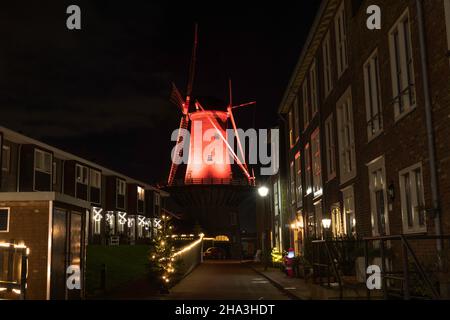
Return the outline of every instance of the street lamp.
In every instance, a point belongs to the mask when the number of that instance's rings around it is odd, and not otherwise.
[[[262,186],[258,188],[258,193],[261,197],[265,198],[269,194],[269,190],[266,186]]]
[[[324,219],[322,219],[322,225],[324,229],[325,233],[325,239],[327,239],[329,234],[329,230],[331,226],[332,221],[330,220],[332,219],[326,218]]]

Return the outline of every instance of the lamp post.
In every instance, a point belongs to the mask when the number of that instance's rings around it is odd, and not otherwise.
[[[325,237],[324,235],[325,240],[328,239],[329,231],[332,222],[331,219],[327,218],[323,219],[322,220],[322,225],[324,229]]]
[[[264,262],[264,270],[266,271],[268,267],[269,261],[269,249],[268,251],[269,243],[269,231],[268,226],[269,228],[269,222],[267,210],[266,205],[267,198],[269,194],[269,188],[263,185],[258,188],[258,194],[262,200],[263,202],[263,230],[264,228],[262,243],[262,251]]]

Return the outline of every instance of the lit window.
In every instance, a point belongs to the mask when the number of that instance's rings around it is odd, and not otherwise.
[[[324,69],[324,81],[325,97],[327,97],[333,88],[332,71],[331,55],[330,44],[330,33],[329,31],[325,37],[322,48]]]
[[[356,161],[354,137],[354,132],[353,115],[352,104],[351,89],[348,89],[347,91],[339,101],[337,105],[337,115],[339,150],[340,175],[341,183],[345,183],[356,176]]]
[[[330,180],[336,177],[336,165],[335,148],[336,148],[335,144],[334,131],[333,119],[333,115],[330,115],[327,119],[325,123],[326,155],[327,166],[328,180]]]
[[[289,140],[291,149],[293,148],[295,144],[294,133],[294,127],[293,110],[290,110],[288,115],[289,119]]]
[[[413,109],[416,105],[415,82],[412,50],[410,24],[409,14],[407,10],[399,20],[397,24],[390,31],[389,36],[392,84],[395,114],[395,118],[398,119]]]
[[[338,76],[340,77],[348,67],[347,46],[347,35],[346,26],[345,5],[345,1],[343,1],[337,12],[335,19],[335,26],[336,44],[337,60],[337,64]]]
[[[96,188],[100,189],[101,187],[101,172],[96,170],[91,169],[90,172],[90,186]]]
[[[139,186],[138,185],[137,190],[138,200],[143,201],[145,200],[145,192],[144,188],[143,188]]]
[[[404,233],[426,232],[426,224],[424,210],[424,194],[421,164],[417,164],[400,172],[400,186],[402,210],[403,229]]]
[[[302,206],[303,204],[303,198],[302,181],[302,177],[301,158],[300,153],[296,153],[298,154],[295,157],[295,165],[296,193],[296,198],[297,206],[298,208]]]
[[[378,53],[374,52],[364,65],[364,75],[365,95],[366,107],[367,129],[369,139],[377,135],[382,131],[383,127],[382,115],[381,108],[381,94],[380,89],[379,66]]]
[[[77,164],[76,167],[76,182],[84,185],[88,185],[89,177],[88,178],[88,173],[89,171],[87,167]]]
[[[354,237],[356,236],[356,224],[354,198],[354,193],[353,186],[351,186],[343,190],[342,189],[343,202],[344,226],[345,230],[344,231],[345,235],[350,235]]]
[[[41,172],[49,174],[51,174],[52,168],[52,155],[49,153],[41,150],[35,149],[35,170]]]
[[[9,173],[10,171],[11,154],[9,146],[3,146],[2,149],[2,156],[1,160],[2,166],[2,171],[5,172]]]
[[[322,209],[322,202],[320,201],[314,204],[315,221],[314,226],[315,224],[315,234],[317,238],[322,238],[323,236],[323,231],[322,220],[323,216]]]
[[[308,143],[305,147],[304,153],[305,163],[305,181],[306,191],[306,195],[308,195],[312,193],[312,176],[311,169],[312,171],[311,164],[311,159],[310,144]]]
[[[313,167],[313,192],[315,197],[322,195],[322,177],[321,162],[320,139],[320,132],[317,128],[311,136],[311,147]]]

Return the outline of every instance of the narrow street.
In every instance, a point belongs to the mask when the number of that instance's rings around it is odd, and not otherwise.
[[[237,296],[241,300],[289,300],[289,297],[274,286],[266,279],[251,269],[238,261],[207,261],[200,265],[189,275],[178,284],[170,290],[170,294],[161,298],[169,300],[200,300],[204,299],[215,300],[234,300]]]

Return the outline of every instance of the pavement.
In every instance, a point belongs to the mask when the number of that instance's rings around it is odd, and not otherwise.
[[[170,294],[159,297],[159,299],[168,300],[290,300],[288,293],[279,289],[275,286],[267,279],[240,261],[206,261],[200,265],[190,274],[174,287],[170,289]]]

